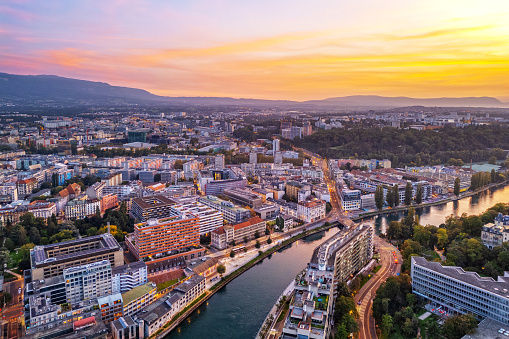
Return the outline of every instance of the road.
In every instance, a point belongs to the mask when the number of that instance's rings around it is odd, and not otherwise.
[[[378,288],[388,277],[393,276],[400,272],[400,266],[402,259],[398,250],[393,246],[377,236],[375,239],[375,247],[377,248],[380,255],[380,260],[381,268],[361,289],[354,299],[357,304],[360,300],[362,305],[358,306],[359,318],[359,339],[372,339],[377,338],[375,322],[371,312],[373,300],[376,294]],[[394,251],[398,259],[398,265],[395,262],[393,251]]]
[[[19,325],[21,321],[23,313],[23,298],[24,282],[22,276],[12,271],[7,271],[16,276],[17,280],[10,282],[4,284],[3,289],[7,292],[12,296],[12,300],[2,309],[2,319],[3,331],[8,330],[8,338],[13,338],[17,337],[21,335],[18,331]],[[21,293],[18,292],[21,290]]]

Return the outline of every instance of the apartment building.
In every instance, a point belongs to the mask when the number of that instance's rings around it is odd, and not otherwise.
[[[223,219],[232,224],[241,222],[243,220],[249,218],[251,214],[249,210],[241,207],[236,206],[234,203],[209,195],[210,196],[201,197],[197,200],[201,203],[214,209],[218,211],[223,214]]]
[[[55,216],[57,212],[56,204],[52,202],[40,201],[35,200],[37,201],[34,201],[28,205],[28,212],[32,213],[35,217],[40,217],[46,219],[50,217],[54,214]]]
[[[307,223],[316,221],[325,217],[326,211],[326,201],[315,199],[317,200],[308,201],[301,203],[297,204],[297,212],[298,218],[302,220]]]
[[[478,320],[489,318],[505,324],[509,323],[509,273],[506,272],[496,280],[490,277],[481,277],[475,272],[468,272],[459,267],[449,266],[443,266],[437,262],[429,262],[421,257],[411,257],[411,268],[412,288],[413,292],[427,301],[431,309],[440,309],[451,315],[472,313]]]
[[[509,215],[502,215],[500,212],[496,218],[495,217],[494,223],[489,223],[484,225],[482,229],[481,238],[484,245],[491,249],[495,247],[500,246],[505,242],[509,242]]]
[[[146,307],[151,304],[156,300],[156,295],[157,289],[156,284],[151,282],[146,283],[136,287],[122,294],[123,306],[123,312],[124,316],[134,316],[142,311]]]
[[[65,208],[65,220],[76,220],[83,219],[88,216],[91,216],[97,213],[97,211],[101,211],[101,200],[93,199],[95,200],[75,200],[68,202]]]
[[[19,180],[16,182],[17,192],[18,190],[18,195],[23,196],[30,194],[32,194],[33,190],[38,187],[37,186],[37,179],[36,179],[32,177],[27,179]]]
[[[89,300],[108,295],[112,293],[111,268],[111,264],[109,260],[102,260],[93,263],[77,266],[67,268],[63,270],[63,276],[65,281],[66,297],[67,302],[73,304],[81,302],[83,300]]]
[[[124,293],[136,287],[147,283],[147,265],[142,261],[137,261],[121,266],[112,267],[112,293]]]
[[[90,199],[101,199],[103,195],[103,191],[106,186],[106,183],[104,182],[96,182],[91,186],[87,188],[85,192]]]
[[[6,197],[2,199],[2,201],[11,202],[17,200],[18,200],[18,192],[16,183],[4,183],[0,184],[0,197]]]
[[[199,229],[199,235],[207,234],[222,226],[223,224],[223,218],[222,213],[212,208],[201,203],[196,201],[192,198],[188,199],[184,198],[185,199],[176,199],[177,204],[171,207],[173,216],[182,216],[186,214],[191,214],[198,217]]]
[[[117,195],[113,194],[108,194],[103,196],[100,200],[100,202],[101,210],[100,208],[101,213],[103,213],[107,210],[109,209],[116,208],[119,204]]]
[[[175,205],[175,201],[162,195],[155,195],[157,196],[152,196],[140,198],[136,198],[132,199],[131,207],[130,212],[131,217],[142,222],[145,222],[150,219],[161,219],[171,217],[172,213],[171,206]]]
[[[199,245],[199,218],[191,214],[178,216],[162,219],[149,219],[147,222],[134,225],[134,233],[130,236],[126,238],[126,243],[129,249],[138,260],[148,257],[163,257],[167,255],[176,254],[185,249]]]
[[[118,172],[116,172],[110,174],[101,180],[101,182],[105,184],[107,186],[116,186],[121,184],[122,182],[122,174]]]
[[[348,211],[353,210],[357,210],[361,208],[361,191],[359,190],[342,189],[340,192],[340,196],[342,207],[343,210]]]
[[[115,294],[111,294],[97,299],[98,304],[99,306],[99,310],[103,323],[109,327],[111,322],[118,319],[123,316],[123,301],[122,296],[119,292]]]
[[[60,243],[34,247],[30,252],[32,281],[45,279],[62,275],[64,269],[69,268],[103,260],[108,260],[112,267],[124,265],[124,261],[123,250],[115,239],[111,234],[106,233],[100,235],[73,240]]]
[[[243,243],[245,237],[250,240],[254,238],[257,231],[259,236],[261,236],[264,234],[266,227],[266,222],[262,219],[260,217],[256,216],[245,221],[234,225],[229,225],[223,226],[219,228],[211,233],[211,245],[216,248],[221,250],[227,248],[229,244],[233,241],[237,244]]]
[[[193,275],[192,277],[186,280],[174,288],[169,297],[177,295],[179,298],[177,303],[179,311],[183,309],[192,302],[205,292],[206,286],[206,278],[202,276],[198,275]]]

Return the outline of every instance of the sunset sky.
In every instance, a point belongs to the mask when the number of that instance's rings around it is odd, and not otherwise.
[[[333,1],[267,0],[246,1],[220,0],[196,1],[88,0],[84,1],[62,0],[1,0],[0,5],[0,72],[20,74],[51,74],[145,89],[155,94],[173,96],[229,96],[233,97],[302,100],[361,94],[420,97],[469,96],[492,96],[509,102],[509,0],[379,0]]]

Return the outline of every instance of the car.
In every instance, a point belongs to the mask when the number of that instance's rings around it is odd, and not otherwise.
[[[363,304],[361,303],[363,302],[359,300],[357,303],[359,305]]]
[[[21,294],[21,288],[18,288],[18,294]]]

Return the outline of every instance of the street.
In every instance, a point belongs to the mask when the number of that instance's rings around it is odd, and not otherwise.
[[[377,236],[375,238],[375,247],[378,248],[378,252],[380,255],[380,262],[381,268],[361,289],[354,299],[356,303],[361,302],[361,305],[358,306],[359,318],[359,339],[370,339],[377,338],[375,323],[371,310],[374,298],[378,288],[388,277],[393,276],[400,272],[402,259],[398,250],[393,246]],[[398,264],[395,263],[395,256],[398,258]],[[392,252],[395,251],[395,255]]]
[[[17,280],[5,283],[3,287],[4,291],[8,292],[12,296],[12,300],[6,304],[2,310],[2,318],[1,322],[2,326],[2,334],[8,336],[5,338],[16,338],[21,336],[19,330],[20,324],[22,324],[23,315],[24,311],[23,306],[23,296],[24,284],[22,276],[11,271],[7,271],[16,276]]]

